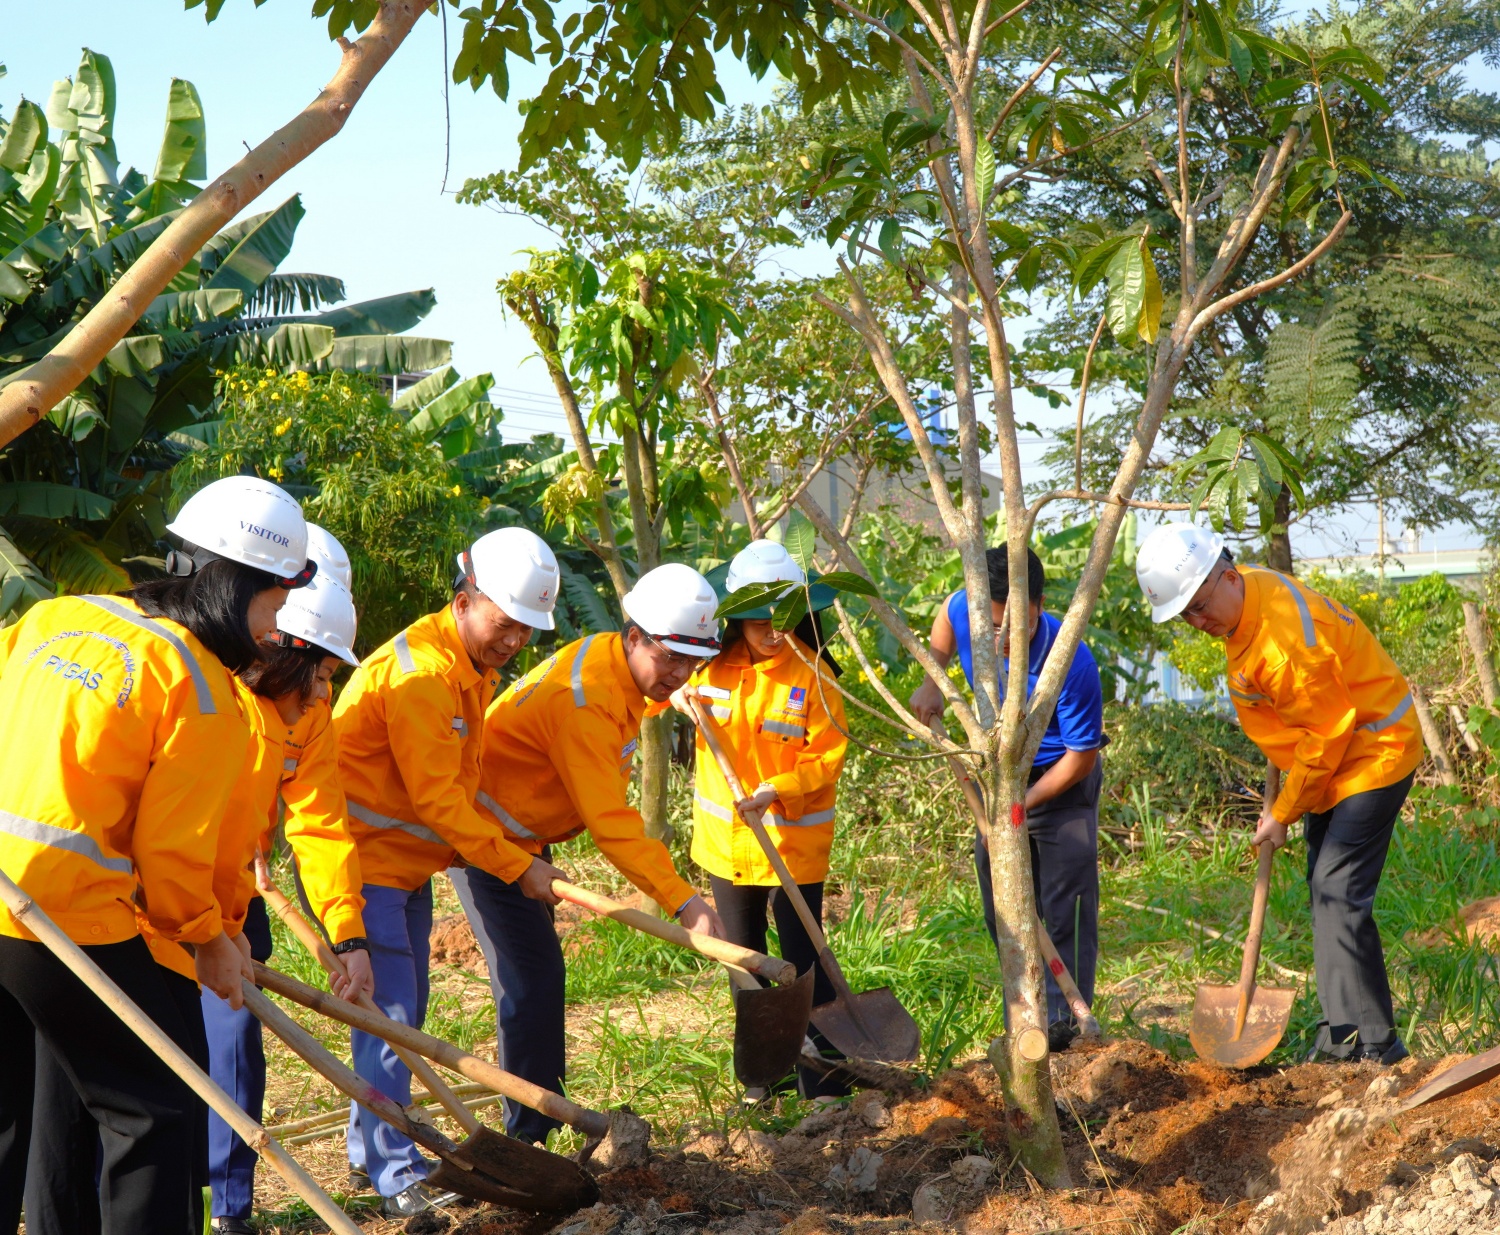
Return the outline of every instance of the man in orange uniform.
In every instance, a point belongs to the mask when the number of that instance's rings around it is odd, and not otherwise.
[[[1354,613],[1286,575],[1258,567],[1236,568],[1219,535],[1187,524],[1169,524],[1155,530],[1140,547],[1137,574],[1158,623],[1180,615],[1193,627],[1226,641],[1229,692],[1244,730],[1283,775],[1279,794],[1261,816],[1252,843],[1285,844],[1288,824],[1302,816],[1307,846],[1317,988],[1324,1015],[1313,1054],[1394,1063],[1408,1054],[1397,1034],[1380,936],[1372,908],[1395,822],[1424,751],[1409,688],[1399,669]]]
[[[370,951],[377,1005],[396,1021],[419,1026],[426,1014],[433,875],[457,858],[519,888],[522,895],[551,897],[550,883],[561,872],[522,850],[472,804],[479,779],[480,740],[484,711],[499,683],[498,670],[529,641],[534,627],[551,628],[559,575],[555,557],[542,539],[521,528],[507,528],[483,536],[460,558],[454,598],[443,610],[422,618],[372,653],[354,673],[334,709],[340,773],[363,879],[365,941],[345,941]],[[382,1197],[385,1216],[397,1219],[421,1212],[433,1203],[423,1183],[430,1167],[412,1142],[357,1106],[351,1112],[348,1147],[352,1169],[365,1173]],[[403,1105],[410,1102],[410,1073],[383,1041],[357,1031],[350,1036],[356,1072]]]
[[[676,871],[664,843],[646,836],[642,816],[627,802],[626,791],[647,699],[663,704],[703,660],[718,653],[717,599],[710,583],[688,566],[669,563],[643,575],[622,603],[627,620],[621,633],[596,634],[567,646],[507,689],[487,713],[478,805],[517,847],[545,862],[551,845],[588,830],[604,854],[639,888],[690,929],[724,937],[718,915]],[[560,1093],[565,1073],[564,961],[547,904],[556,904],[556,896],[538,898],[500,873],[471,869],[451,874],[490,969],[496,1007],[500,1067]],[[534,1111],[507,1103],[507,1131],[520,1139],[541,1143],[558,1123]]]

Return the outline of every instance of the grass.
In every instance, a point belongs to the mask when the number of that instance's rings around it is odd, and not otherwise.
[[[997,964],[983,924],[972,868],[970,825],[960,797],[942,769],[888,765],[856,755],[846,775],[827,897],[830,940],[855,991],[889,984],[924,1031],[921,1067],[932,1073],[979,1055],[1003,1025]],[[1255,870],[1244,829],[1243,786],[1219,785],[1217,818],[1149,778],[1150,757],[1143,768],[1129,758],[1106,760],[1108,792],[1101,835],[1102,939],[1096,1011],[1109,1034],[1139,1037],[1181,1057],[1187,1055],[1186,1018],[1197,983],[1235,981]],[[566,930],[570,1097],[594,1109],[627,1104],[651,1120],[664,1140],[688,1135],[689,1126],[783,1131],[810,1109],[793,1098],[770,1110],[742,1110],[731,1068],[731,1005],[726,981],[714,965],[611,922],[585,919]],[[1376,905],[1403,1034],[1415,1054],[1478,1050],[1500,1041],[1500,990],[1493,957],[1457,933],[1437,947],[1418,937],[1453,924],[1460,906],[1500,890],[1496,813],[1462,807],[1439,791],[1418,789],[1398,825]],[[1263,955],[1281,965],[1310,973],[1314,965],[1301,840],[1277,856]],[[456,970],[438,971],[426,1028],[466,1048],[493,1057],[495,1016],[487,984]],[[283,1121],[335,1105],[330,1089],[279,1049],[272,1049],[273,1095]],[[631,890],[585,835],[553,856],[579,883],[622,897]],[[1271,1064],[1290,1064],[1309,1049],[1319,1014],[1316,995],[1302,982],[1289,1031]],[[673,785],[674,857],[691,882],[707,882],[688,860],[689,787],[683,776]],[[278,964],[303,980],[323,985],[314,965],[276,923]],[[348,1057],[344,1030],[292,1008],[337,1054]],[[437,880],[439,915],[459,912],[449,884]],[[342,1152],[342,1137],[326,1144],[330,1179]],[[1167,910],[1169,918],[1123,907],[1126,900]],[[1186,924],[1187,918],[1227,935],[1219,941]],[[577,1137],[564,1130],[554,1147],[576,1148]],[[1287,982],[1262,970],[1268,984]]]

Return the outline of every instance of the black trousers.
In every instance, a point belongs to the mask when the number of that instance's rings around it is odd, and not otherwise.
[[[52,1050],[38,1034],[32,1132],[25,1191],[27,1235],[99,1235],[102,1229],[99,1176],[102,1159],[100,1130]],[[163,967],[162,976],[172,1001],[180,1014],[181,1036],[169,1029],[174,1040],[206,1073],[209,1069],[209,1056],[198,983]],[[201,1232],[203,1225],[202,1190],[208,1184],[208,1108],[192,1091],[192,1182],[185,1197],[184,1222],[190,1232]]]
[[[1373,905],[1395,823],[1411,787],[1414,773],[1393,785],[1349,796],[1329,811],[1303,817],[1308,854],[1307,878],[1313,924],[1315,973],[1323,1014],[1316,1045],[1318,1052],[1347,1059],[1361,1047],[1390,1048],[1397,1040],[1391,994]]]
[[[111,1235],[186,1231],[188,1224],[188,1195],[193,1183],[193,1136],[196,1100],[186,1086],[41,943],[0,936],[0,1108],[0,1231],[14,1231],[19,1220],[29,1147],[36,1041],[44,1041],[97,1127],[103,1151],[98,1194],[104,1231]],[[140,1008],[179,1042],[186,1036],[180,1008],[143,940],[139,939],[89,947],[84,950]],[[91,1157],[88,1192],[93,1195]]]
[[[497,1022],[497,1062],[500,1067],[554,1092],[562,1093],[566,1071],[565,1010],[565,962],[549,905],[526,897],[517,884],[507,884],[484,871],[472,868],[448,871],[489,968]],[[544,1144],[549,1132],[561,1124],[530,1108],[507,1100],[504,1105],[507,1133],[521,1140]]]
[[[783,959],[795,965],[799,975],[814,969],[814,1006],[834,1000],[835,990],[817,959],[817,952],[788,897],[777,887],[738,884],[710,874],[713,903],[724,924],[729,941],[762,953],[767,950],[768,910],[774,915]],[[798,1067],[798,1081],[804,1097],[841,1096],[851,1091],[834,1073],[826,1076],[812,1068]],[[815,919],[822,925],[823,882],[798,885]],[[808,1033],[823,1055],[833,1058],[842,1057],[812,1026]],[[768,984],[757,976],[762,985]]]
[[[1027,823],[1034,894],[1038,910],[1049,936],[1087,1003],[1093,1003],[1098,956],[1099,875],[1098,870],[1098,812],[1103,760],[1099,758],[1088,775],[1060,795],[1028,812]],[[986,927],[992,939],[998,943],[988,849],[976,832],[974,856]],[[1071,1022],[1072,1012],[1050,971],[1046,978],[1048,1022]],[[1047,769],[1034,769],[1032,783]]]

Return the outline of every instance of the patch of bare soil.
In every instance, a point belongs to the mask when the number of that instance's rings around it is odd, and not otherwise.
[[[1500,945],[1500,896],[1481,898],[1462,907],[1458,912],[1458,923],[1453,924],[1462,927],[1462,932],[1469,940],[1481,943],[1492,949]],[[1426,946],[1435,947],[1446,945],[1450,940],[1453,931],[1451,926],[1431,929],[1418,936],[1417,942]]]
[[[454,1213],[446,1229],[457,1235],[673,1235],[702,1231],[725,1235],[874,1235],[902,1231],[954,1231],[972,1235],[1082,1231],[1107,1235],[1167,1235],[1188,1225],[1200,1235],[1302,1235],[1322,1229],[1338,1235],[1475,1235],[1500,1229],[1500,1080],[1434,1106],[1398,1114],[1399,1099],[1433,1071],[1435,1065],[1410,1060],[1397,1068],[1319,1064],[1231,1073],[1172,1059],[1137,1041],[1078,1047],[1052,1060],[1074,1189],[1043,1191],[1012,1159],[1005,1145],[1005,1109],[992,1068],[976,1061],[902,1097],[871,1090],[814,1113],[779,1138],[757,1130],[690,1129],[677,1146],[658,1146],[648,1167],[602,1174],[599,1205],[559,1220],[488,1209]]]

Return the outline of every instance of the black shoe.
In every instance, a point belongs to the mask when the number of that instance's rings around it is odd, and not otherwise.
[[[255,1235],[254,1229],[246,1220],[235,1217],[222,1216],[213,1218],[209,1230],[216,1235]]]
[[[411,1217],[431,1209],[450,1205],[457,1197],[451,1192],[437,1193],[422,1182],[416,1182],[395,1195],[382,1200],[380,1210],[382,1216],[392,1219]]]
[[[1061,1053],[1067,1050],[1071,1044],[1079,1035],[1080,1031],[1078,1027],[1070,1021],[1055,1021],[1048,1026],[1048,1037],[1049,1051],[1054,1054]]]
[[[1402,1041],[1398,1038],[1389,1046],[1381,1046],[1373,1044],[1361,1044],[1354,1057],[1357,1062],[1373,1062],[1383,1067],[1389,1067],[1409,1057],[1409,1052]]]
[[[361,1168],[351,1167],[346,1177],[346,1183],[351,1192],[367,1192],[372,1190],[372,1183],[367,1171]]]

